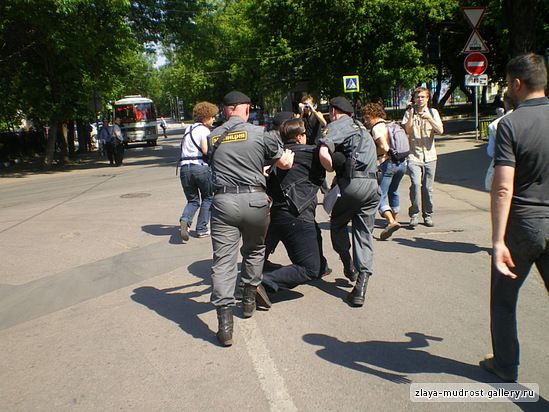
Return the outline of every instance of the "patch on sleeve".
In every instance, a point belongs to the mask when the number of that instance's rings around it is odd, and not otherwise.
[[[234,132],[228,133],[225,137],[222,142],[222,144],[228,143],[232,143],[237,142],[246,141],[248,136],[247,131],[237,131],[239,132]],[[217,135],[212,137],[212,144],[215,144],[218,139],[219,139],[221,135]]]

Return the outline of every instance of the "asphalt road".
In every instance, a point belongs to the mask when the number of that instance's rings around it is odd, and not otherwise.
[[[410,384],[498,382],[496,378],[480,370],[476,364],[490,349],[489,322],[489,196],[480,189],[488,162],[483,145],[464,133],[439,138],[439,159],[435,189],[435,227],[402,228],[388,241],[375,243],[375,269],[364,308],[350,308],[343,299],[351,288],[342,275],[342,267],[330,246],[328,217],[319,206],[318,219],[323,230],[325,253],[334,272],[325,279],[277,295],[272,309],[245,320],[236,309],[234,346],[222,349],[215,341],[216,315],[210,303],[211,240],[193,237],[182,245],[178,233],[178,220],[185,201],[175,169],[180,132],[172,123],[169,137],[154,147],[133,147],[126,151],[125,166],[115,168],[93,158],[66,171],[44,174],[20,173],[0,180],[0,411],[215,410],[276,411],[461,410],[549,410],[549,329],[547,325],[548,296],[535,269],[523,288],[518,306],[521,358],[520,382],[539,384],[541,397],[539,403],[423,403],[410,401]],[[271,260],[283,263],[290,262],[281,246]],[[405,212],[409,180],[403,180],[401,192]],[[375,234],[380,234],[382,221],[378,219]]]

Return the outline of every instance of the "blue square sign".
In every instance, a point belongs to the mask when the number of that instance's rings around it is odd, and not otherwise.
[[[345,93],[354,92],[358,92],[360,91],[359,86],[359,76],[357,75],[353,75],[349,76],[343,76],[344,90]]]

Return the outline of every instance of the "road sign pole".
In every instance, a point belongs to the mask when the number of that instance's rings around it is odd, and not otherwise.
[[[474,86],[473,90],[474,98],[474,102],[475,122],[475,139],[478,140],[479,138],[479,123],[478,102],[478,86]]]

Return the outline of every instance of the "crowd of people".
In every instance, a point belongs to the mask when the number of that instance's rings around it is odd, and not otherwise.
[[[318,111],[313,98],[306,94],[299,103],[299,113],[281,112],[274,117],[273,131],[248,123],[251,100],[239,90],[228,93],[223,100],[224,123],[211,131],[217,108],[213,103],[199,102],[193,110],[194,124],[186,128],[181,145],[180,178],[188,202],[180,219],[181,238],[187,242],[194,214],[200,209],[196,230],[197,237],[211,236],[213,251],[211,303],[217,308],[218,324],[217,338],[223,346],[233,344],[233,311],[237,298],[242,300],[243,318],[251,317],[258,306],[271,307],[270,296],[281,289],[288,289],[332,273],[324,254],[321,231],[315,219],[318,192],[324,187],[339,193],[330,213],[330,237],[332,246],[342,262],[342,273],[354,286],[348,297],[349,305],[359,307],[364,304],[368,282],[373,273],[374,238],[373,234],[376,212],[387,221],[378,239],[387,240],[401,227],[399,186],[406,173],[410,178],[408,224],[413,230],[422,220],[426,227],[434,227],[433,186],[437,163],[435,135],[445,132],[440,114],[430,106],[430,91],[420,86],[413,93],[412,101],[399,122],[389,122],[382,104],[375,102],[364,104],[358,117],[349,99],[339,96],[329,100],[329,124]],[[542,57],[530,54],[511,59],[507,68],[507,99],[516,110],[500,120],[493,146],[494,179],[492,185],[493,257],[491,315],[494,353],[481,362],[481,366],[507,381],[517,380],[518,346],[515,309],[518,291],[532,264],[536,264],[549,290],[549,144],[546,138],[549,127],[549,102],[544,93],[548,74]],[[292,263],[286,266],[274,264],[268,259],[279,243],[283,244]],[[242,266],[238,273],[238,245],[241,238]],[[326,182],[327,172],[336,172],[332,182]]]

